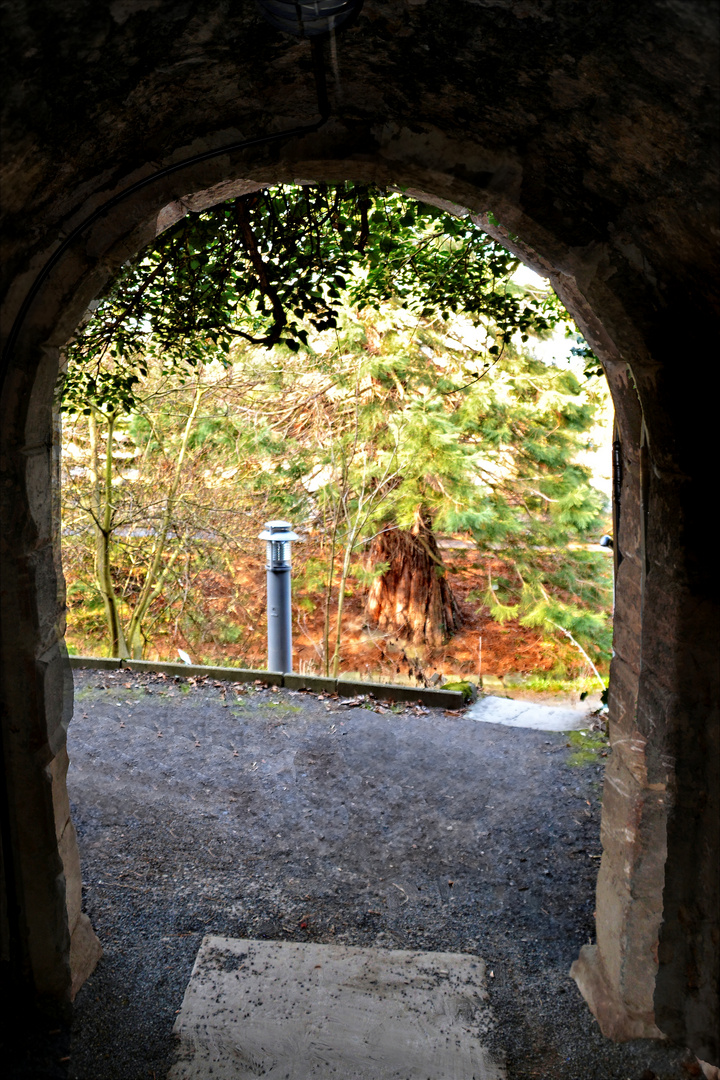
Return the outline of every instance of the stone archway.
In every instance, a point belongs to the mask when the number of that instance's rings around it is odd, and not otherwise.
[[[249,186],[284,180],[367,180],[399,186],[431,201],[468,207],[491,233],[549,277],[605,365],[617,409],[622,457],[615,651],[611,679],[612,758],[603,799],[603,856],[598,887],[598,943],[582,952],[574,974],[606,1034],[613,1038],[666,1035],[689,1044],[705,1059],[718,1060],[717,1009],[718,704],[712,545],[701,504],[709,477],[710,395],[699,395],[677,356],[703,355],[718,313],[709,278],[708,210],[711,181],[691,140],[708,139],[705,111],[682,106],[671,96],[694,82],[671,60],[680,40],[710,81],[703,4],[688,4],[686,15],[626,16],[625,31],[660,42],[659,74],[631,71],[634,45],[593,41],[566,4],[556,11],[499,0],[494,24],[486,11],[471,7],[464,27],[448,15],[425,27],[420,6],[369,4],[346,50],[366,81],[362,108],[336,100],[337,117],[317,133],[245,154],[228,154],[184,167],[112,205],[69,247],[34,299],[4,370],[0,417],[2,432],[2,701],[6,788],[2,814],[6,907],[1,926],[9,982],[50,1004],[65,1002],[97,956],[93,933],[80,916],[76,850],[64,789],[67,686],[62,650],[63,606],[53,535],[51,402],[60,348],[110,274],[181,213],[217,202]],[[284,71],[297,94],[290,119],[313,107],[303,81],[301,45],[280,50],[261,33],[258,55],[212,74],[228,28],[211,2],[199,17],[180,16],[167,52],[183,41],[217,110],[213,116],[192,85],[171,101],[163,92],[162,48],[138,59],[130,98],[103,86],[92,49],[78,63],[96,83],[110,134],[92,149],[73,135],[62,176],[50,176],[46,148],[16,142],[15,167],[48,180],[41,198],[36,180],[23,189],[10,168],[11,209],[36,215],[9,235],[5,334],[57,239],[156,167],[201,150],[228,145],[231,110],[227,94],[239,71],[248,82],[243,126],[285,128],[287,104],[266,73]],[[507,116],[477,123],[467,113],[473,98],[465,74],[470,28],[475,60],[496,56],[481,34],[491,32],[498,55],[515,56],[519,33],[527,53],[515,67],[516,89],[503,82]],[[131,45],[139,11],[167,27],[171,4],[109,4],[112,26],[105,36],[116,56]],[[433,32],[463,60],[463,72],[441,65],[448,93],[433,96],[422,81],[432,78],[421,55]],[[151,100],[168,120],[159,155],[122,128],[135,116],[159,134],[147,111]],[[381,88],[371,75],[375,57],[403,66]],[[234,35],[258,36],[249,11],[230,21]],[[85,42],[83,22],[61,27],[64,42]],[[391,11],[400,27],[387,42],[377,28]],[[403,78],[418,88],[418,104],[409,108],[402,97]],[[503,98],[481,78],[474,88],[499,107]],[[632,75],[633,108],[619,109],[612,96],[627,91]],[[599,3],[585,17],[605,32],[610,29]],[[543,95],[525,92],[542,60]],[[676,165],[672,153],[681,137],[687,158]],[[661,137],[651,138],[650,127],[672,120]]]

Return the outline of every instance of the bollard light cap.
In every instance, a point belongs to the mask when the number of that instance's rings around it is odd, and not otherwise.
[[[291,523],[280,520],[266,522],[265,530],[259,534],[259,539],[270,541],[278,541],[283,542],[300,540],[302,538],[293,531]]]

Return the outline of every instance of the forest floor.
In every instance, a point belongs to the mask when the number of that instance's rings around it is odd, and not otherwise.
[[[442,648],[415,648],[367,626],[365,607],[368,588],[351,576],[347,583],[340,654],[340,673],[365,680],[419,684],[426,680],[483,679],[486,691],[540,699],[567,689],[561,701],[576,705],[583,690],[595,695],[600,690],[581,654],[564,640],[551,642],[539,631],[512,619],[501,625],[492,619],[481,598],[488,588],[488,574],[496,581],[507,570],[501,560],[482,556],[467,542],[449,537],[439,539],[449,583],[461,613],[461,627]],[[176,661],[178,647],[189,653],[194,663],[264,669],[267,662],[265,560],[254,548],[241,557],[226,556],[224,564],[202,569],[192,578],[191,601],[156,623],[143,658]],[[293,669],[304,674],[323,674],[324,599],[316,568],[322,554],[316,541],[309,541],[293,559]],[[89,623],[84,593],[73,594],[73,577],[68,573],[69,601],[67,642],[72,652],[90,655],[106,655],[102,622]],[[525,685],[532,674],[546,685],[534,689]],[[336,598],[330,607],[330,624],[334,631],[337,609]],[[570,689],[563,685],[571,676],[586,678]],[[330,639],[330,654],[334,648],[334,632]]]
[[[84,905],[103,944],[104,956],[77,998],[67,1076],[72,1080],[163,1080],[175,1054],[172,1030],[200,943],[205,935],[471,953],[487,962],[492,1032],[482,1040],[506,1067],[508,1080],[684,1080],[698,1074],[686,1053],[645,1040],[618,1045],[604,1039],[567,971],[582,945],[594,939],[594,897],[599,855],[599,814],[605,747],[578,757],[564,733],[504,727],[414,705],[350,705],[334,697],[251,686],[132,673],[75,670],[75,713],[67,733],[71,764],[68,783],[83,865]]]

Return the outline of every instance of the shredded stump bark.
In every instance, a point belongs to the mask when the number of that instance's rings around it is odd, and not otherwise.
[[[418,508],[411,530],[389,529],[380,533],[373,539],[369,554],[371,564],[388,563],[388,569],[374,581],[370,589],[367,605],[367,620],[382,630],[389,630],[402,640],[418,645],[440,646],[460,627],[461,618],[459,608],[445,576],[445,568],[427,513]]]

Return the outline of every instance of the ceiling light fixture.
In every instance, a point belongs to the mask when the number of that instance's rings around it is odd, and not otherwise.
[[[256,0],[257,6],[266,20],[277,29],[297,37],[310,39],[324,36],[351,25],[359,13],[363,5],[363,0]]]

